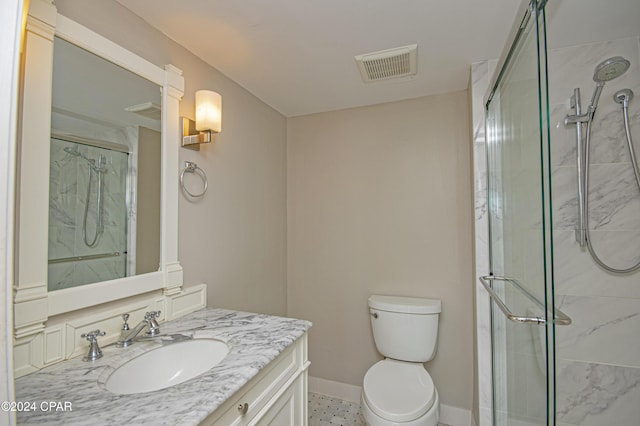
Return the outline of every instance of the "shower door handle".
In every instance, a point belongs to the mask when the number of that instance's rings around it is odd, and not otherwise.
[[[545,309],[544,304],[532,295],[514,279],[506,277],[490,275],[479,277],[480,281],[487,291],[492,299],[509,320],[519,323],[525,323],[543,325],[548,321],[544,318],[535,316],[519,315],[512,313],[505,303],[496,292],[492,288],[491,282],[498,281],[509,282],[516,289],[544,311]],[[571,324],[571,318],[556,308],[554,311],[554,323],[557,325],[567,325]]]

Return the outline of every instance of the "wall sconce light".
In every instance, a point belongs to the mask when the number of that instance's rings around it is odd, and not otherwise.
[[[221,95],[215,92],[206,90],[201,90],[196,92],[195,98],[196,102],[196,120],[194,121],[186,117],[182,117],[181,125],[182,129],[182,147],[199,150],[202,143],[210,143],[212,139],[211,133],[219,133],[221,130],[222,100]]]

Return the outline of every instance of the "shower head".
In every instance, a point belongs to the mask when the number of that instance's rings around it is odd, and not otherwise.
[[[618,77],[626,72],[630,66],[630,62],[626,59],[620,56],[615,56],[604,61],[597,65],[594,71],[593,80],[599,84],[603,84],[606,82]]]
[[[590,114],[593,115],[597,106],[602,91],[606,82],[616,78],[625,73],[630,68],[630,62],[626,59],[620,56],[615,56],[604,61],[597,65],[594,71],[593,79],[597,84],[589,106]]]

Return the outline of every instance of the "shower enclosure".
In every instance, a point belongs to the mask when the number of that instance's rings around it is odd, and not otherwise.
[[[125,148],[118,150],[116,146],[101,147],[99,142],[71,140],[60,137],[52,137],[51,142],[48,282],[50,291],[128,276],[128,207],[129,203],[128,186],[129,155]]]
[[[640,210],[640,177],[637,153],[640,136],[640,103],[632,97],[640,88],[640,2],[634,0],[596,1],[553,0],[523,3],[502,60],[472,64],[474,118],[474,171],[476,178],[476,231],[478,355],[478,425],[547,425],[572,426],[611,425],[640,425]]]

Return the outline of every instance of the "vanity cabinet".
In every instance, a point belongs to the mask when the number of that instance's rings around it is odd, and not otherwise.
[[[309,363],[307,353],[307,335],[306,333],[265,367],[251,380],[204,420],[200,425],[231,426],[257,425],[286,426],[303,426],[307,424],[307,370]]]

